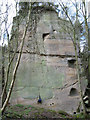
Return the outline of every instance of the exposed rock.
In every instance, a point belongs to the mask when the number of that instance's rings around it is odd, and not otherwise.
[[[42,105],[39,106],[57,110],[64,110],[67,112],[74,112],[76,109],[79,103],[79,97],[80,99],[76,72],[75,63],[75,53],[73,43],[70,36],[69,35],[64,29],[68,29],[69,32],[70,23],[68,21],[60,19],[57,14],[54,10],[50,11],[51,10],[45,10],[47,11],[43,11],[41,15],[34,14],[32,15],[33,17],[38,16],[39,20],[35,21],[32,22],[34,22],[32,26],[33,28],[31,29],[29,24],[24,46],[21,60],[17,75],[17,79],[15,85],[11,100],[12,104],[20,103],[23,104],[32,104],[37,105],[37,99],[40,93],[40,95],[43,101]],[[19,26],[19,40],[21,40],[23,33],[24,28],[26,19],[23,19]],[[18,51],[19,53],[19,48]]]

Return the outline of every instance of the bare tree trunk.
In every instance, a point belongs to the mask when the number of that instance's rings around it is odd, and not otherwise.
[[[87,97],[89,98],[90,96],[90,21],[87,22],[87,13],[86,6],[86,2],[87,1],[83,0],[82,1],[84,8],[84,13],[83,11],[84,15],[85,27],[87,39],[86,43],[87,41],[88,45],[88,74],[87,81],[88,79],[87,85],[86,92],[85,90],[85,95],[89,96]],[[89,103],[90,103],[90,99],[89,99]],[[89,9],[89,8],[88,7],[88,9]],[[89,14],[89,13],[88,12],[88,14]]]
[[[18,48],[18,34],[16,30],[16,34],[15,33],[16,49],[14,50],[14,53],[13,53],[12,57],[10,56],[10,40],[9,39],[8,29],[6,27],[7,39],[8,39],[8,55],[9,57],[8,57],[8,61],[9,61],[8,66],[7,66],[7,71],[6,71],[6,81],[5,81],[5,84],[2,91],[2,95],[1,95],[1,98],[3,98],[4,94],[7,88],[7,85],[8,85],[8,79],[9,79],[10,68],[12,63],[15,57]],[[16,26],[18,28],[19,31],[19,27],[18,26],[20,25],[18,24],[19,22],[18,19],[16,20]],[[16,17],[17,17],[17,3],[16,3]],[[8,9],[7,10],[8,10]],[[8,11],[7,11],[8,12]],[[7,16],[8,16],[8,15]]]
[[[82,107],[83,105],[83,111],[86,116],[86,109],[85,105],[83,101],[83,95],[81,87],[80,72],[79,69],[78,56],[77,50],[76,39],[75,34],[76,36],[75,31],[75,29],[73,33],[74,35],[74,40],[73,44],[74,42],[75,53],[76,63],[76,67],[78,79],[79,85],[80,96],[81,102],[80,100]]]
[[[85,105],[83,101],[83,96],[81,86],[80,74],[79,69],[78,56],[77,50],[76,37],[75,26],[74,26],[72,21],[69,15],[68,14],[68,13],[65,8],[66,8],[66,7],[63,2],[61,4],[59,1],[59,4],[65,13],[68,18],[71,25],[73,29],[73,43],[75,50],[76,66],[77,73],[79,85],[80,93],[81,105],[83,106],[83,110],[85,111],[83,111],[86,116],[86,109]],[[76,20],[78,16],[77,17],[77,13],[76,14]],[[76,6],[76,11],[77,11],[77,7]]]
[[[1,112],[5,112],[4,111],[7,105],[11,95],[15,81],[16,77],[17,70],[20,62],[21,57],[24,44],[24,42],[27,30],[30,18],[31,12],[31,2],[30,4],[29,13],[28,14],[28,18],[25,29],[22,39],[21,47],[20,50],[16,64],[14,69],[12,79],[9,90],[7,96],[7,97],[1,109]]]
[[[2,92],[5,84],[5,55],[4,57],[5,51],[5,47],[2,46]],[[6,95],[6,91],[5,91],[1,100],[2,102],[2,107],[5,100]]]
[[[89,53],[88,62],[88,87],[90,90],[90,29],[89,27],[88,34],[88,49]]]
[[[8,81],[9,77],[10,67],[15,57],[17,51],[17,47],[16,50],[14,52],[13,56],[8,64],[7,68],[6,77],[6,82],[5,80],[4,85],[2,91],[1,98],[3,98],[7,88]]]
[[[5,51],[4,42],[5,42],[4,39],[6,39],[6,38],[3,38],[2,51],[2,91],[3,91],[5,84],[5,56],[4,53],[5,55]],[[7,0],[6,7],[5,20],[5,33],[3,33],[7,35],[7,37],[8,42],[9,40],[9,36],[7,28],[8,14],[8,2]],[[2,97],[1,96],[2,105],[2,107],[4,103],[7,95],[6,90],[6,88]]]

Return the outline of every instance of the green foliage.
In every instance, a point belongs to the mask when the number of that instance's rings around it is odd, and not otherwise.
[[[11,119],[12,118],[16,118],[14,119],[18,118],[22,118],[22,114],[17,114],[19,113],[12,111],[14,112],[9,112],[4,114],[3,117],[3,119],[6,118],[4,119],[9,118]]]
[[[18,107],[24,107],[24,105],[20,104],[15,105]]]
[[[57,112],[62,115],[62,117],[66,118],[66,116],[72,116],[70,115],[64,111],[60,110],[60,111]]]
[[[55,117],[59,117],[66,118],[71,116],[69,115],[65,112],[63,111],[57,112],[53,110],[46,109],[37,107],[33,107],[32,105],[26,105],[16,104],[18,105],[8,106],[4,114],[3,118],[7,119],[5,118],[12,118],[10,119],[16,118],[14,119],[21,118],[26,118],[30,117],[37,118],[48,118]]]
[[[84,113],[79,113],[81,114],[72,115],[76,118],[85,118],[83,114]]]
[[[90,115],[85,115],[82,113],[78,114],[72,116],[75,118],[76,118],[76,120],[79,118],[85,119],[86,118],[90,118]]]
[[[0,108],[0,120],[1,120],[2,116],[2,113]]]
[[[56,111],[54,110],[49,110],[51,109],[47,110],[49,112],[56,113]]]

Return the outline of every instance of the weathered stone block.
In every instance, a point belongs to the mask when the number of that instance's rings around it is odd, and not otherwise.
[[[38,23],[36,20],[35,30],[31,30],[30,25],[29,26],[25,40],[25,42],[19,68],[18,70],[17,77],[14,90],[15,90],[12,95],[12,101],[16,101],[15,103],[37,104],[37,98],[40,94],[43,100],[42,107],[50,108],[56,110],[64,110],[68,112],[72,112],[75,111],[79,102],[79,90],[78,86],[76,70],[75,65],[75,53],[73,43],[71,39],[71,38],[67,32],[69,31],[72,36],[72,32],[68,29],[70,28],[70,23],[66,20],[59,19],[56,12],[47,10],[46,12],[42,12],[42,16],[39,16],[39,18]],[[23,23],[21,23],[19,33],[20,31],[19,38],[23,37],[22,36],[23,32]],[[74,89],[76,93],[73,97],[69,95],[72,95],[70,94]],[[31,16],[35,16],[35,14]],[[17,100],[13,100],[14,98]],[[69,61],[72,60],[71,62]],[[33,98],[33,103],[32,101]]]

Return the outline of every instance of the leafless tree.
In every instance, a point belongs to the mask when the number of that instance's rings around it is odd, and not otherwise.
[[[9,90],[5,99],[4,100],[3,104],[2,105],[2,109],[1,107],[0,113],[3,113],[8,103],[12,92],[16,77],[17,69],[18,69],[21,57],[24,44],[24,42],[27,30],[30,18],[31,12],[31,3],[30,1],[29,8],[28,16],[25,28],[23,35],[22,40],[20,44],[20,51],[18,55],[18,60],[17,58],[16,64],[14,68],[11,82],[9,89]],[[7,76],[5,81],[3,82],[5,82],[3,88],[1,97],[3,101],[3,97],[5,94],[5,90],[6,92],[9,77],[10,68],[11,64],[14,59],[18,46],[18,40],[17,42],[17,46],[13,54],[14,55],[10,57],[10,52],[9,55],[9,60],[7,68]],[[9,39],[9,35],[8,37],[8,46],[9,44],[10,40]],[[8,33],[8,29],[6,29],[7,34]],[[9,47],[9,53],[10,51],[10,46],[7,47]]]
[[[83,99],[83,93],[81,87],[82,89],[81,85],[80,70],[79,62],[78,55],[78,47],[79,45],[77,44],[81,42],[77,40],[77,38],[78,36],[80,40],[79,34],[80,36],[80,32],[78,35],[77,31],[76,27],[77,28],[78,21],[80,24],[79,19],[79,15],[83,14],[82,15],[82,16],[84,19],[81,24],[82,26],[82,23],[85,22],[86,26],[85,26],[87,30],[87,23],[86,20],[87,20],[86,15],[86,8],[84,3],[83,2],[79,4],[80,5],[84,5],[84,8],[83,9],[85,14],[84,15],[82,11],[80,7],[79,9],[78,3],[77,4],[76,0],[74,1],[70,0],[70,1],[75,9],[77,10],[75,10],[74,21],[72,18],[73,15],[69,15],[72,13],[69,14],[69,11],[67,10],[69,7],[70,6],[66,6],[68,5],[62,1],[57,0],[59,4],[66,16],[68,21],[69,21],[72,27],[72,29],[73,33],[72,31],[73,37],[72,38],[75,51],[76,65],[77,74],[78,78],[79,87],[80,93],[80,98],[81,104],[83,107],[83,111],[86,116],[86,109]],[[80,26],[79,29],[80,31]]]

